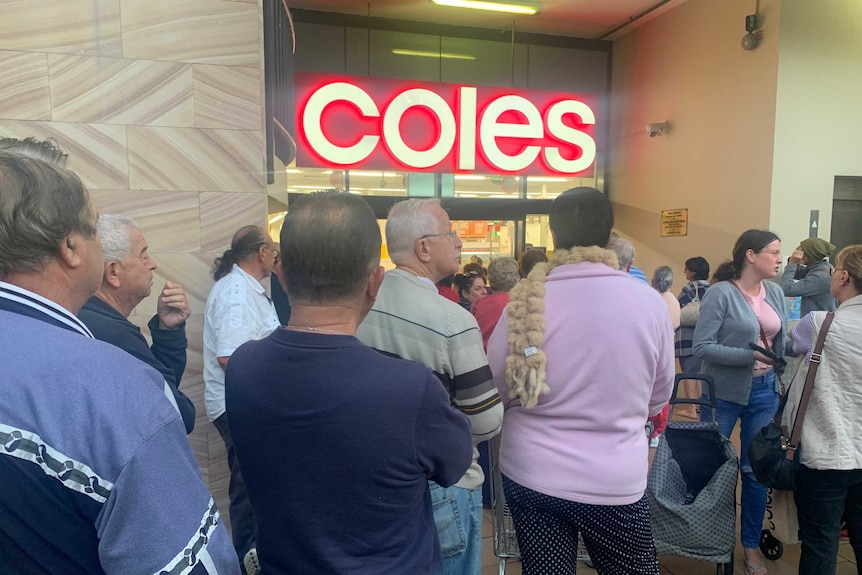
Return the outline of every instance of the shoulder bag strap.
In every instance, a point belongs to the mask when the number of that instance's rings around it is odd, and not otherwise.
[[[758,318],[758,326],[760,331],[760,335],[766,349],[771,351],[770,343],[766,337],[762,326]],[[734,286],[740,293],[743,297],[747,304],[748,301],[744,293],[735,281],[731,280],[731,282]]]
[[[834,312],[828,312],[820,329],[816,343],[813,350],[809,365],[809,370],[806,377],[801,398],[789,443],[787,453],[787,458],[792,459],[799,442],[802,426],[812,390],[817,370],[822,358],[822,352],[826,335],[834,317]]]

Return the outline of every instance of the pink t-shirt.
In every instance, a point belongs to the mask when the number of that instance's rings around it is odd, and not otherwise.
[[[741,293],[753,310],[762,330],[768,341],[764,341],[762,335],[759,334],[757,344],[767,349],[772,350],[772,342],[779,332],[781,328],[781,322],[780,318],[776,312],[766,301],[766,290],[761,281],[759,294],[755,296],[751,296],[743,291]],[[755,370],[770,368],[772,366],[756,360],[754,366]]]

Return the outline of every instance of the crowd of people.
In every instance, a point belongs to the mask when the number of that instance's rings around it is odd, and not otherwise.
[[[710,374],[715,382],[717,427],[727,437],[740,425],[741,537],[746,575],[767,574],[758,546],[767,495],[748,462],[748,443],[777,411],[786,355],[803,357],[795,383],[812,363],[819,365],[804,424],[796,500],[802,541],[800,574],[834,573],[839,531],[846,524],[854,551],[862,558],[862,462],[859,382],[862,369],[862,246],[845,246],[829,264],[836,247],[819,238],[806,239],[791,255],[779,284],[775,280],[783,263],[780,239],[770,231],[747,230],[709,281],[710,265],[702,256],[685,260],[685,285],[677,299],[671,267],[657,267],[650,282],[635,265],[635,245],[614,233],[614,213],[607,195],[592,188],[572,188],[553,200],[548,218],[555,250],[527,249],[518,261],[506,256],[461,265],[461,242],[438,199],[407,199],[392,206],[384,232],[394,270],[380,267],[381,235],[373,209],[359,196],[334,192],[313,193],[291,205],[277,244],[262,226],[242,226],[212,268],[214,283],[203,314],[205,412],[225,443],[230,471],[230,537],[199,474],[187,437],[195,425],[195,406],[179,388],[186,365],[189,301],[182,286],[169,280],[158,292],[156,313],[147,324],[152,344],[128,318],[153,289],[154,262],[142,230],[126,216],[96,212],[80,179],[65,167],[65,154],[50,142],[5,139],[0,141],[0,348],[5,364],[0,406],[0,573],[183,573],[195,575],[310,573],[476,575],[481,570],[482,490],[489,472],[480,465],[479,447],[499,434],[501,478],[527,575],[575,573],[579,536],[599,573],[659,574],[646,493],[649,445],[662,432],[676,371]],[[789,331],[784,297],[802,296],[803,319]],[[811,353],[827,313],[833,313],[821,354]],[[274,304],[262,282],[269,277],[288,297]],[[800,386],[788,379],[790,403],[799,401]],[[713,416],[704,410],[682,414],[707,420]],[[795,406],[784,412],[792,428]]]

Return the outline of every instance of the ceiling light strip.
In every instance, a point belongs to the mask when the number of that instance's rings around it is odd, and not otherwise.
[[[392,49],[392,54],[404,56],[424,57],[463,60],[476,60],[475,56],[467,54],[452,53],[402,49]]]
[[[431,0],[434,4],[445,6],[475,9],[525,15],[535,15],[538,11],[537,7],[528,5],[493,2],[481,0]]]

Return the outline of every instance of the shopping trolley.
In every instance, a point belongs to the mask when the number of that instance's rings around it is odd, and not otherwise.
[[[514,523],[510,510],[506,502],[502,482],[502,475],[499,464],[499,450],[501,438],[499,435],[489,441],[489,464],[491,475],[491,507],[493,526],[494,554],[500,559],[499,570],[499,575],[505,575],[507,561],[511,559],[519,559],[520,555]],[[579,536],[577,559],[592,567],[591,561],[581,538]]]
[[[721,436],[716,422],[685,422],[670,420],[661,438],[648,476],[647,489],[652,529],[657,553],[677,555],[717,563],[717,574],[733,574],[733,553],[736,541],[736,488],[738,480],[738,460],[736,452],[729,439]],[[677,374],[670,404],[697,404],[714,411],[716,405],[713,378],[707,374]],[[679,382],[685,379],[696,379],[702,381],[708,390],[710,401],[677,398]]]

